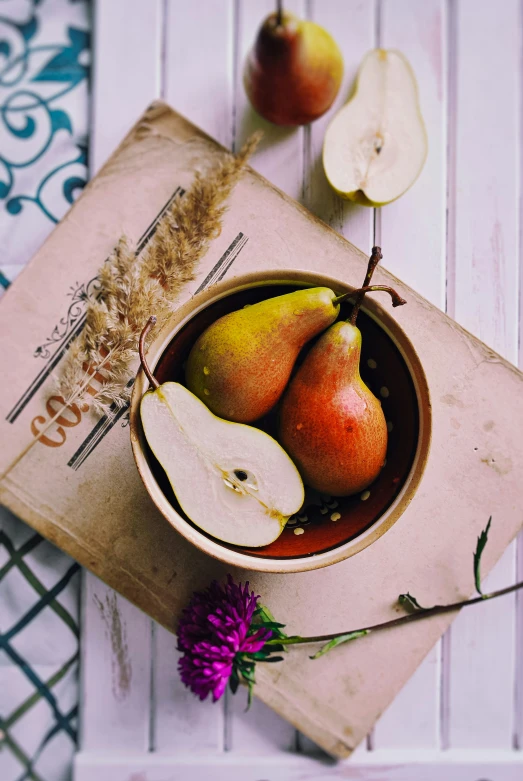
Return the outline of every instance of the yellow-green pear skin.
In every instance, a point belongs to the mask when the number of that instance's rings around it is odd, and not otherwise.
[[[268,299],[225,315],[217,320],[202,333],[192,348],[187,362],[185,375],[187,387],[217,415],[228,420],[246,423],[257,420],[272,409],[284,391],[299,353],[304,344],[333,323],[339,312],[339,305],[334,302],[335,293],[325,286],[300,290]]]
[[[140,408],[143,430],[149,446],[164,470],[181,507],[193,523],[217,539],[236,545],[258,547],[270,544],[281,534],[289,517],[300,509],[304,499],[304,487],[296,467],[280,445],[266,433],[256,428],[223,420],[217,417],[185,387],[176,382],[167,382],[143,395]]]
[[[427,136],[420,108],[417,84],[414,74],[406,58],[399,51],[376,49],[367,54],[360,68],[351,98],[332,120],[325,134],[323,150],[323,163],[326,176],[333,189],[342,197],[363,205],[374,207],[382,206],[396,199],[411,187],[420,174],[426,159],[428,150]]]
[[[343,60],[339,47],[329,33],[321,26],[310,20],[301,20],[284,10],[280,21],[276,13],[271,14],[262,24],[253,47],[246,61],[244,73],[244,84],[247,95],[255,110],[267,120],[278,125],[289,126],[304,125],[316,119],[326,112],[333,102],[340,88],[343,76]]]

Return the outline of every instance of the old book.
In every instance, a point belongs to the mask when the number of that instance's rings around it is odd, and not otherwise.
[[[523,374],[382,268],[376,274],[376,284],[392,284],[409,303],[394,315],[415,348],[425,372],[432,405],[431,444],[422,482],[394,526],[365,550],[334,566],[297,574],[234,573],[250,582],[289,632],[314,635],[372,624],[395,615],[397,595],[410,589],[430,602],[450,602],[473,591],[470,560],[476,537],[492,512],[494,521],[483,569],[487,573],[521,527],[520,490],[523,473]],[[0,312],[2,383],[0,401],[0,474],[55,412],[59,403],[52,396],[52,377],[69,345],[84,323],[85,299],[96,292],[96,271],[123,231],[142,247],[152,235],[158,215],[177,191],[189,185],[195,168],[218,152],[217,144],[165,105],[156,103],[141,119],[2,300]],[[227,568],[199,552],[175,532],[154,507],[141,482],[132,457],[126,409],[116,408],[99,420],[82,411],[64,413],[42,439],[0,482],[0,501],[166,627],[174,629],[177,616],[193,590],[224,574]],[[442,616],[355,641],[312,663],[308,648],[293,648],[284,664],[258,668],[257,695],[327,750],[338,757],[347,756],[368,731],[452,620]],[[323,272],[357,285],[364,275],[366,256],[254,172],[248,170],[234,192],[222,231],[202,262],[197,280],[186,288],[185,298],[224,277],[264,268],[294,268]]]

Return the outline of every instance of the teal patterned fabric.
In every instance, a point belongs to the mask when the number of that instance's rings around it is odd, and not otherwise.
[[[90,6],[88,0],[0,0],[0,297],[72,203],[87,180],[87,145]],[[71,777],[71,765],[77,737],[78,681],[78,627],[79,566],[4,509],[0,510],[0,781],[65,781]]]

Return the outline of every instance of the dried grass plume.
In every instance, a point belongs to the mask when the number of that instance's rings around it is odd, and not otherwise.
[[[4,479],[54,423],[69,405],[87,401],[97,412],[105,412],[114,404],[124,404],[128,399],[138,352],[139,335],[149,316],[155,314],[160,325],[171,315],[183,286],[194,277],[199,262],[214,238],[220,233],[227,200],[263,135],[259,132],[251,136],[237,156],[224,152],[219,162],[205,171],[196,173],[190,189],[182,196],[176,197],[159,220],[153,237],[139,256],[126,237],[120,239],[113,252],[100,269],[98,277],[100,285],[96,297],[87,303],[85,328],[69,348],[56,381],[57,390],[64,404],[12,462],[0,477]]]
[[[99,273],[100,289],[95,300],[88,302],[85,329],[72,345],[63,363],[57,390],[67,404],[87,399],[98,412],[105,412],[114,403],[124,403],[128,397],[140,332],[151,313],[156,315],[160,326],[168,319],[185,284],[193,279],[199,262],[214,238],[219,235],[227,207],[226,203],[246,164],[259,142],[261,134],[257,133],[250,138],[237,156],[226,153],[215,166],[203,173],[197,172],[190,188],[182,197],[176,197],[159,221],[154,235],[139,257],[125,236],[121,238],[111,256],[103,265]],[[93,388],[92,376],[96,375],[105,377],[98,387]]]

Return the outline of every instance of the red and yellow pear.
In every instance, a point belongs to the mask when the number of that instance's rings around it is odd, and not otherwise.
[[[312,348],[289,385],[283,398],[280,413],[279,440],[298,467],[305,483],[320,492],[334,496],[345,496],[360,492],[369,486],[377,477],[385,460],[388,437],[387,427],[381,404],[361,379],[360,366],[362,335],[355,322],[365,292],[381,290],[389,292],[395,306],[406,303],[392,289],[381,286],[367,286],[373,271],[381,256],[380,249],[375,247],[371,258],[364,287],[356,292],[358,296],[349,322],[339,321],[326,330]]]
[[[297,357],[304,344],[333,323],[338,316],[339,308],[335,293],[327,287],[316,287],[296,291],[268,299],[222,316],[203,332],[192,347],[186,366],[186,384],[190,391],[203,401],[214,414],[231,421],[247,423],[257,420],[271,410],[280,398],[288,382]]]
[[[263,117],[274,124],[288,126],[304,125],[320,117],[332,104],[339,90],[343,75],[343,58],[335,41],[325,29],[310,20],[301,20],[279,7],[276,13],[269,15],[259,30],[253,47],[247,59],[244,72],[244,84],[247,95],[255,110]]]

